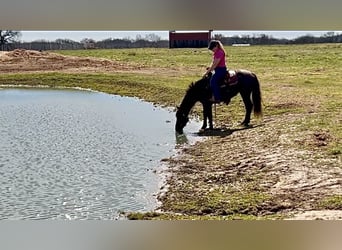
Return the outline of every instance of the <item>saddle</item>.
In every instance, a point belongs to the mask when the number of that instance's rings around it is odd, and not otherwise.
[[[238,78],[237,74],[235,70],[227,70],[226,74],[223,80],[223,83],[229,87],[237,84],[238,82]]]
[[[238,76],[235,70],[227,70],[226,74],[222,80],[220,82],[220,91],[222,100],[227,104],[229,103],[232,96],[234,96],[234,93],[237,91],[235,87],[238,83]]]

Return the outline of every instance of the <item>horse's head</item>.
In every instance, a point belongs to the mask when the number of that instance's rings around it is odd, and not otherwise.
[[[188,116],[185,114],[178,108],[176,114],[176,123],[175,128],[176,132],[180,133],[178,134],[183,134],[183,129],[186,125],[189,120]]]
[[[196,103],[196,102],[205,100],[210,98],[211,94],[208,90],[209,86],[209,76],[204,76],[204,77],[200,79],[194,83],[191,83],[188,88],[180,106],[181,107],[177,107],[176,118],[176,123],[175,128],[177,133],[181,134],[183,133],[183,129],[186,125],[189,120],[188,116],[192,108]]]

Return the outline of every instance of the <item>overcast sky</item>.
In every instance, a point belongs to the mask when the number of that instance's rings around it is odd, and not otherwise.
[[[99,41],[110,38],[126,38],[135,39],[137,35],[141,35],[144,38],[148,34],[152,33],[157,35],[164,39],[168,39],[168,31],[21,31],[22,35],[20,40],[24,42],[28,42],[43,39],[49,41],[53,41],[57,39],[70,39],[76,41],[80,41],[85,38],[90,38]],[[320,36],[327,33],[329,31],[214,31],[213,34],[222,34],[226,36],[243,35],[251,35],[264,34],[269,35],[275,38],[283,38],[292,39],[300,36],[309,34],[315,36]],[[335,33],[342,33],[342,31],[335,31]]]

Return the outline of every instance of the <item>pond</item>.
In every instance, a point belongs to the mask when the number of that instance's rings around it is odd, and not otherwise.
[[[175,154],[178,141],[174,131],[175,114],[169,110],[161,108],[134,98],[123,97],[90,91],[64,89],[18,88],[2,88],[0,92],[0,186],[0,219],[116,219],[121,211],[152,211],[157,205],[155,195],[159,191],[163,178],[158,172],[161,167],[161,159]],[[187,127],[187,139],[191,142],[197,139],[190,131],[196,131],[199,127],[198,122],[191,122]]]

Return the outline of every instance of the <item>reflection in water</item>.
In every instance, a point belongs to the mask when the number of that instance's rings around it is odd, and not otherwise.
[[[192,142],[193,136],[174,138],[174,113],[134,99],[86,91],[39,89],[0,89],[0,180],[1,198],[0,219],[112,219],[118,216],[118,211],[149,211],[157,206],[154,195],[160,190],[161,178],[156,174],[162,158],[170,156],[175,153],[175,144]],[[186,129],[194,132],[199,125],[194,122]]]

